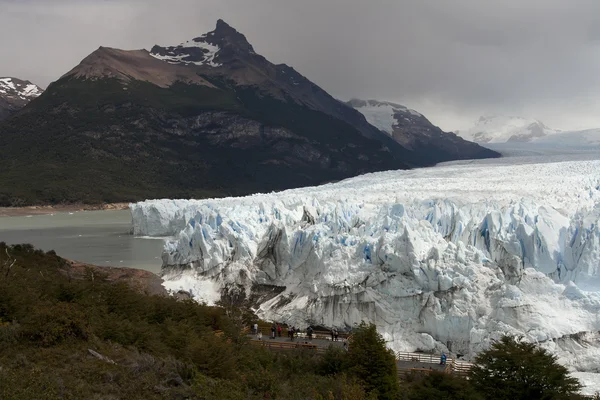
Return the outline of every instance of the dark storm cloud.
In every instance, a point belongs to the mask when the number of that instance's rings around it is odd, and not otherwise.
[[[559,128],[600,126],[600,8],[600,1],[594,0],[345,0],[113,0],[26,0],[12,1],[0,0],[0,75],[13,75],[33,80],[45,85],[59,77],[100,45],[131,49],[177,43],[213,29],[216,19],[221,17],[246,35],[257,51],[273,61],[288,63],[334,95],[344,99],[359,97],[398,101],[419,110],[447,129],[458,128],[483,113],[509,113],[535,117]]]

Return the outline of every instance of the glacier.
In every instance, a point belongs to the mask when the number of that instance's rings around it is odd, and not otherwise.
[[[561,362],[574,370],[600,372],[599,320],[600,302],[600,158],[563,161],[541,158],[507,159],[459,162],[416,170],[373,173],[321,186],[236,198],[196,200],[149,200],[131,205],[133,232],[140,236],[166,236],[162,276],[169,291],[188,290],[196,300],[213,303],[228,292],[237,290],[253,300],[259,317],[304,326],[308,324],[350,328],[363,321],[374,322],[392,349],[407,351],[446,351],[471,357],[503,334],[521,335],[555,352]]]

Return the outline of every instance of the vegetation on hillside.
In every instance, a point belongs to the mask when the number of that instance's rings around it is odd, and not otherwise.
[[[157,198],[203,198],[266,192],[338,180],[362,173],[404,167],[389,152],[381,151],[382,143],[364,137],[353,127],[342,121],[289,100],[283,101],[262,93],[255,87],[241,88],[227,82],[211,79],[216,88],[178,83],[166,89],[146,82],[132,81],[126,85],[115,79],[84,80],[73,78],[64,78],[49,86],[46,92],[0,126],[0,206],[20,206],[36,204],[125,202]],[[269,137],[251,131],[247,124],[286,129],[288,133]],[[221,112],[225,117],[215,117],[212,113]],[[197,116],[208,120],[198,124]]]
[[[84,279],[71,279],[67,262],[52,252],[44,253],[28,245],[8,246],[0,242],[0,399],[185,399],[369,399],[364,382],[350,372],[327,373],[321,357],[310,351],[274,352],[250,345],[241,328],[250,324],[250,314],[242,319],[230,319],[221,308],[140,293],[121,283],[110,282],[92,269]]]
[[[247,310],[224,309],[161,296],[150,296],[119,282],[110,281],[96,268],[74,275],[69,263],[52,252],[45,253],[28,245],[8,246],[0,242],[0,398],[5,399],[267,399],[363,400],[389,399],[402,400],[448,399],[476,400],[483,399],[574,399],[579,386],[551,356],[533,346],[505,339],[480,356],[469,381],[446,374],[415,375],[399,382],[394,357],[373,325],[362,324],[353,333],[349,350],[331,346],[323,355],[304,349],[277,352],[251,345],[242,330],[257,319]]]

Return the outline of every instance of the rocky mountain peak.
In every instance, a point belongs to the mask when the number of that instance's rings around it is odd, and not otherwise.
[[[125,83],[135,80],[149,82],[161,87],[168,87],[177,81],[208,86],[213,86],[192,71],[182,66],[169,65],[150,56],[146,50],[122,50],[102,46],[82,60],[77,66],[62,77],[72,77],[86,80],[108,79],[117,79]]]
[[[150,53],[153,57],[172,64],[191,64],[201,66],[216,67],[220,67],[224,64],[236,59],[247,57],[255,54],[253,47],[247,40],[245,36],[232,27],[223,20],[219,19],[214,30],[203,35],[187,41],[176,46],[170,46],[164,47],[157,45],[153,47]]]
[[[534,139],[559,132],[548,127],[542,122],[536,119],[517,116],[494,115],[490,114],[480,117],[470,129],[458,131],[458,134],[466,139],[481,143],[525,142],[528,142]]]
[[[41,95],[43,91],[41,88],[27,80],[23,80],[11,77],[0,77],[0,120],[5,118],[19,110],[31,101]]]
[[[31,99],[39,96],[43,91],[41,88],[27,80],[21,80],[16,78],[10,77],[0,77],[0,96],[7,98],[23,99]]]

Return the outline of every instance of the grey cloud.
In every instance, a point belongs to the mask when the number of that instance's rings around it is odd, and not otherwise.
[[[420,110],[445,129],[460,127],[484,113],[519,114],[538,118],[557,128],[600,127],[599,101],[600,97],[600,3],[596,0],[360,0],[145,0],[96,1],[88,0],[40,0],[12,1],[0,0],[0,75],[13,75],[33,80],[45,85],[59,77],[100,45],[124,48],[148,48],[155,44],[174,44],[213,29],[216,20],[221,17],[246,35],[257,51],[273,61],[289,64],[334,95],[344,99],[352,97],[374,98],[399,102]]]

